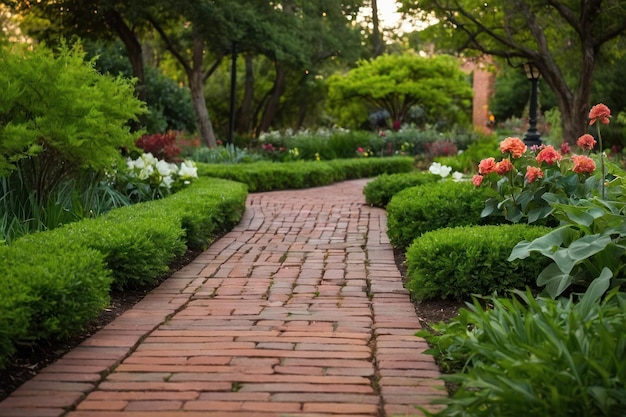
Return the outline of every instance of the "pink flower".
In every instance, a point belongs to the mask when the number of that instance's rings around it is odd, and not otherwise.
[[[510,152],[513,158],[519,158],[526,152],[527,148],[523,141],[516,137],[508,137],[502,141],[500,145],[500,149],[502,153]]]
[[[533,182],[537,179],[539,178],[543,178],[544,174],[542,170],[540,168],[531,166],[527,166],[527,171],[525,177],[528,183],[532,183]]]
[[[592,107],[589,113],[589,117],[590,121],[589,124],[592,125],[597,121],[599,121],[604,124],[609,124],[609,118],[611,117],[610,110],[606,105],[601,103]]]
[[[479,187],[481,185],[484,178],[482,175],[474,175],[472,178],[472,182],[475,187]]]
[[[479,174],[485,175],[496,171],[496,165],[495,158],[491,157],[489,158],[483,159],[479,164],[478,168]]]
[[[595,138],[591,135],[589,134],[585,134],[578,138],[577,143],[577,144],[581,149],[589,151],[590,150],[595,146],[596,142]]]
[[[574,167],[572,169],[573,172],[578,173],[592,173],[595,171],[596,167],[595,163],[592,159],[587,156],[581,155],[572,155],[572,159],[574,163]]]
[[[552,145],[549,145],[540,150],[536,158],[539,163],[544,162],[551,165],[558,161],[562,160],[562,155],[557,151],[556,151]]]
[[[569,144],[566,142],[562,142],[560,149],[561,154],[564,155],[568,154],[571,152],[571,148]]]
[[[357,150],[358,153],[362,154],[364,151],[365,150],[361,147],[360,146]]]
[[[514,166],[513,165],[509,159],[504,159],[496,164],[496,171],[499,175],[503,175],[513,170]]]

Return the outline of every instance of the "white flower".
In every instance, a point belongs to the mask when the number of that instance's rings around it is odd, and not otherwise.
[[[437,162],[433,162],[429,168],[429,172],[430,172],[435,175],[439,175],[443,178],[447,177],[453,169],[450,167],[445,165],[441,165],[441,164]]]
[[[165,176],[163,176],[162,179],[160,186],[164,186],[169,189],[172,185],[174,183],[174,179],[169,175]]]
[[[138,178],[142,180],[146,180],[147,179],[152,175],[154,171],[154,167],[151,165],[147,165],[142,168],[139,173]]]
[[[197,173],[197,169],[194,165],[192,161],[186,161],[181,164],[178,174],[182,179],[189,178],[196,178],[198,177]]]
[[[177,168],[175,164],[171,164],[163,160],[159,160],[156,164],[156,168],[158,172],[161,176],[168,176],[176,172],[176,168]]]
[[[454,181],[457,182],[462,181],[463,179],[463,173],[456,171],[452,174],[452,176]]]

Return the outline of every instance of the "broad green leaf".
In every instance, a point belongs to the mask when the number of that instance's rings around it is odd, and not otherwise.
[[[568,257],[575,261],[580,261],[586,259],[599,252],[605,249],[612,241],[611,236],[604,234],[597,234],[593,235],[586,235],[579,239],[572,242],[567,251]]]
[[[555,298],[561,294],[571,284],[572,278],[570,275],[561,271],[556,264],[551,264],[541,272],[537,279],[537,285],[541,287],[544,286],[549,295],[553,298]]]
[[[513,249],[508,259],[510,261],[518,259],[524,259],[530,256],[530,251],[537,251],[546,256],[551,256],[554,251],[563,245],[566,245],[577,237],[577,232],[566,226],[557,229],[531,242],[523,241],[517,244]]]
[[[605,267],[599,276],[592,281],[580,301],[575,308],[584,316],[588,315],[593,304],[597,303],[610,287],[610,281],[614,274],[609,269]]]

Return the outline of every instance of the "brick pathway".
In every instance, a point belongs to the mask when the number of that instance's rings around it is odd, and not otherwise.
[[[446,394],[433,358],[422,353],[427,344],[413,335],[420,326],[396,265],[385,231],[386,219],[384,210],[365,206],[362,191],[365,180],[356,180],[314,189],[251,194],[243,222],[132,308],[20,388],[0,404],[0,416],[135,417],[174,417],[375,416],[379,417],[421,415],[414,405],[427,405],[433,397]]]

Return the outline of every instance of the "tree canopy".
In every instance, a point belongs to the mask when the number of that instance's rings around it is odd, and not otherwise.
[[[594,72],[602,52],[607,52],[618,37],[623,36],[626,31],[626,0],[491,0],[401,0],[405,12],[431,20],[436,19],[440,22],[430,28],[437,38],[447,40],[444,44],[447,48],[470,54],[481,54],[499,57],[515,67],[530,61],[540,70],[542,77],[555,94],[561,115],[565,139],[573,143],[586,129]]]
[[[427,113],[429,122],[467,123],[470,118],[473,91],[466,74],[462,72],[456,59],[446,55],[426,57],[408,53],[401,55],[382,55],[371,61],[362,60],[357,67],[343,75],[334,75],[328,79],[330,110],[342,124],[358,125],[358,121],[366,120],[370,112],[387,111],[392,121],[405,122],[409,111],[417,105]]]

